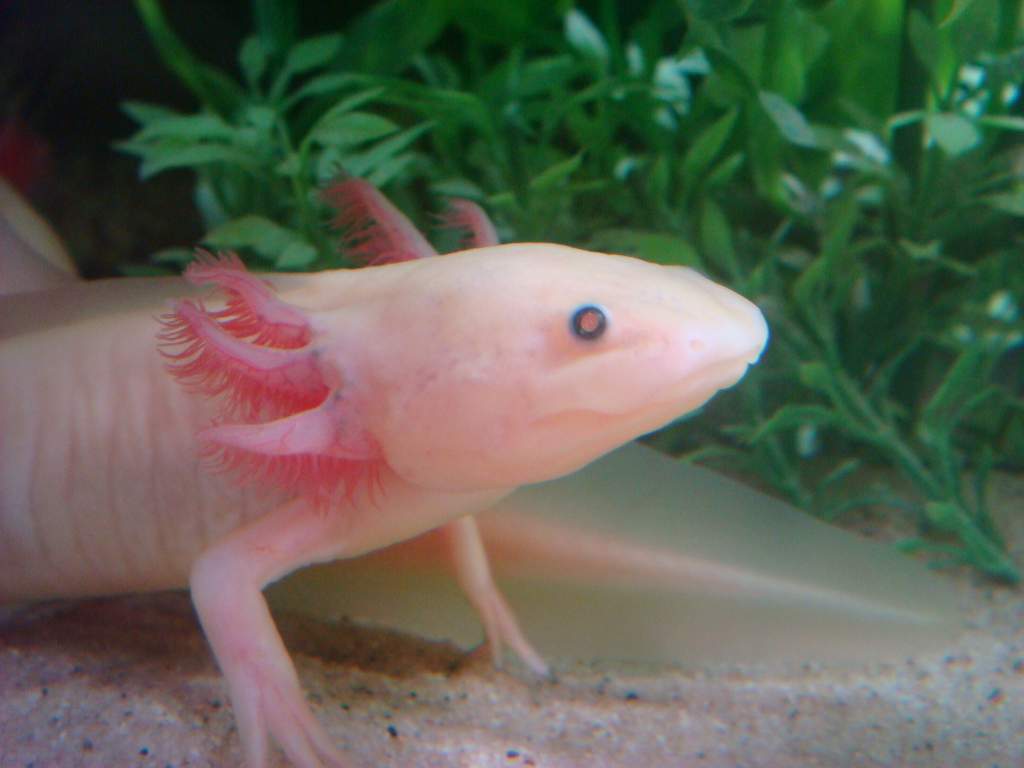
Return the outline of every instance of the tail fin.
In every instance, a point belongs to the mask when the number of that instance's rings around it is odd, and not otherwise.
[[[954,594],[939,576],[888,548],[820,523],[788,505],[704,469],[684,466],[649,449],[631,444],[569,477],[519,490],[478,520],[495,574],[530,639],[545,656],[702,664],[757,662],[851,662],[892,658],[942,646],[958,628]],[[476,621],[428,536],[352,563],[334,564],[281,585],[275,599],[293,608],[361,618],[471,645],[480,636]]]

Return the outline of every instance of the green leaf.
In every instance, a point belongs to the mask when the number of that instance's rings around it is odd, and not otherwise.
[[[297,177],[303,174],[303,165],[299,154],[295,152],[290,152],[274,168],[275,173],[288,177]]]
[[[850,458],[842,461],[822,478],[817,485],[817,492],[822,493],[829,487],[841,482],[859,470],[863,465],[863,460],[856,458]]]
[[[492,114],[488,105],[474,93],[445,89],[431,89],[414,102],[413,106],[434,119],[456,125],[470,124],[487,137],[492,130]]]
[[[200,174],[195,186],[193,194],[194,203],[206,229],[211,229],[227,221],[230,217],[225,208],[225,204],[215,191],[210,174]]]
[[[930,501],[925,506],[927,520],[942,531],[955,534],[964,544],[971,562],[977,567],[991,575],[1005,580],[1011,583],[1017,583],[1020,579],[1020,573],[1010,557],[975,524],[965,510],[953,502],[941,501]]]
[[[737,280],[741,277],[735,251],[730,224],[723,211],[711,198],[706,198],[703,203],[700,215],[700,237],[701,247],[707,262],[719,265],[732,280]]]
[[[976,268],[971,265],[943,256],[942,251],[942,241],[936,240],[921,244],[905,239],[900,239],[899,244],[902,250],[908,254],[914,261],[923,262],[929,262],[962,276],[971,277],[977,274]]]
[[[1024,185],[1016,187],[1012,192],[1000,193],[982,196],[979,200],[995,210],[1017,217],[1024,217]]]
[[[162,265],[170,264],[179,267],[183,267],[190,263],[195,258],[193,250],[187,248],[173,247],[160,250],[150,255],[150,261],[155,264]]]
[[[723,159],[718,165],[713,168],[707,176],[706,185],[707,189],[715,189],[730,182],[740,168],[742,167],[746,160],[746,153],[742,152],[736,152]]]
[[[534,59],[526,62],[523,66],[518,79],[517,92],[520,97],[529,97],[550,92],[566,86],[571,78],[578,74],[579,64],[570,56],[564,55]]]
[[[407,152],[386,159],[376,166],[371,173],[367,176],[367,180],[376,187],[383,187],[391,183],[396,179],[403,175],[417,158],[414,153]]]
[[[609,55],[608,46],[602,34],[584,13],[574,7],[564,17],[564,32],[566,39],[570,46],[586,59],[596,62],[603,68],[607,66]]]
[[[767,91],[761,91],[758,95],[761,106],[784,138],[791,143],[800,146],[812,148],[818,148],[819,144],[811,127],[802,113],[779,94]]]
[[[327,64],[341,51],[342,35],[335,33],[305,39],[295,45],[288,53],[285,63],[276,77],[270,90],[270,99],[275,102],[281,100],[284,96],[289,83],[295,75],[299,75]]]
[[[366,178],[377,168],[406,149],[424,133],[433,127],[433,123],[427,122],[405,130],[400,133],[379,142],[364,152],[347,156],[343,160],[343,166],[348,173],[356,177]]]
[[[250,4],[253,18],[253,24],[268,55],[276,55],[290,47],[293,43],[298,25],[298,8],[294,0],[251,0]]]
[[[451,0],[380,0],[367,9],[349,28],[348,43],[342,53],[342,60],[339,69],[381,74],[397,74],[441,35],[453,17],[455,5]]]
[[[579,168],[582,161],[583,153],[581,152],[571,157],[553,164],[532,178],[529,183],[530,189],[538,192],[552,189],[565,181]]]
[[[386,136],[398,130],[398,126],[386,118],[368,112],[350,112],[335,115],[319,122],[309,135],[308,140],[319,144],[341,146],[352,146]]]
[[[949,8],[945,16],[938,24],[938,28],[944,28],[951,25],[956,22],[958,18],[974,4],[975,0],[952,0]]]
[[[691,465],[708,462],[723,461],[725,466],[734,468],[750,462],[750,455],[731,447],[716,445],[706,445],[684,453],[673,456],[680,464]]]
[[[590,248],[601,251],[636,256],[650,262],[666,265],[683,265],[703,269],[704,266],[698,252],[688,240],[672,234],[636,229],[607,229],[594,232],[587,244]]]
[[[969,120],[961,115],[953,113],[933,113],[926,116],[925,121],[929,134],[946,154],[953,156],[957,156],[969,151],[979,144],[981,140],[981,135],[976,126]]]
[[[326,64],[340,52],[343,39],[342,35],[338,33],[330,33],[304,39],[298,43],[288,52],[285,62],[284,68],[290,76],[303,73]]]
[[[280,254],[275,261],[275,268],[283,271],[303,269],[311,265],[315,260],[318,254],[316,248],[308,243],[296,240],[288,244]]]
[[[573,0],[518,0],[512,2],[481,2],[477,0],[458,0],[454,4],[454,21],[467,32],[470,38],[485,44],[500,46],[506,50],[526,44],[534,40],[547,40],[549,31],[554,29],[565,13],[573,4]]]
[[[798,277],[792,288],[794,298],[798,306],[805,311],[817,306],[818,299],[826,297],[828,289],[842,280],[848,280],[848,275],[840,269],[841,263],[848,254],[850,244],[860,213],[855,194],[849,192],[844,195],[829,209],[820,254]]]
[[[128,101],[121,104],[121,109],[130,117],[138,123],[145,126],[155,121],[163,120],[172,117],[182,116],[180,114],[166,107],[159,105],[135,101]]]
[[[343,154],[340,148],[333,146],[327,146],[314,156],[313,168],[314,176],[319,184],[335,181],[339,174],[356,175],[343,164]],[[286,163],[277,170],[286,175],[296,175],[291,173],[291,165]],[[301,174],[301,164],[297,164],[298,170]]]
[[[825,363],[816,361],[800,364],[798,370],[799,381],[804,385],[820,393],[831,396],[835,390],[833,377]]]
[[[711,67],[707,83],[711,100],[726,109],[757,96],[758,89],[751,75],[731,53],[723,48],[707,47],[702,50]]]
[[[133,141],[148,142],[163,139],[169,139],[192,143],[208,140],[229,142],[237,136],[236,130],[217,115],[207,114],[197,115],[174,115],[151,121],[133,136]]]
[[[970,345],[961,352],[922,411],[921,420],[923,427],[934,432],[949,432],[954,428],[963,406],[979,389],[987,379],[987,372],[991,365],[990,357],[980,345]]]
[[[310,79],[284,99],[281,108],[288,110],[302,99],[331,93],[362,81],[361,77],[348,73],[330,73],[318,75]],[[362,93],[373,93],[369,100],[384,92],[385,88],[376,88]]]
[[[256,159],[249,153],[230,146],[217,144],[205,144],[183,147],[177,144],[163,144],[138,146],[128,142],[118,146],[141,155],[143,160],[140,169],[140,178],[147,179],[163,171],[175,168],[194,167],[220,163],[246,168],[254,168],[257,164]]]
[[[329,34],[305,39],[289,51],[284,65],[270,88],[270,100],[276,102],[281,101],[284,97],[292,78],[323,66],[336,56],[341,49],[341,34]]]
[[[239,52],[239,64],[246,79],[251,88],[257,86],[266,69],[267,61],[267,54],[261,39],[255,36],[249,36],[243,43]]]
[[[358,107],[375,99],[380,96],[384,89],[378,88],[373,88],[353,94],[339,100],[320,116],[310,129],[311,134],[316,132],[321,125],[335,119],[339,116],[353,111]],[[307,134],[307,142],[309,134]]]
[[[1024,132],[1024,117],[1011,116],[1005,115],[995,115],[991,116],[983,116],[978,119],[978,123],[986,127],[1016,132]]]
[[[480,200],[484,198],[484,193],[479,185],[464,178],[452,178],[435,181],[431,185],[431,189],[434,194],[441,197],[457,197],[466,198],[472,200]]]
[[[838,417],[834,411],[824,406],[812,405],[789,404],[781,407],[766,421],[761,424],[748,439],[749,443],[753,444],[781,431],[786,431],[810,425],[816,427],[829,426],[835,423]]]
[[[752,4],[754,0],[678,0],[681,6],[698,18],[710,22],[721,22],[733,20],[745,14]]]
[[[212,230],[204,237],[203,242],[213,248],[220,249],[235,249],[248,248],[263,256],[276,260],[284,255],[289,247],[297,243],[305,243],[300,233],[286,228],[267,218],[255,215],[247,215],[226,222]]]
[[[918,122],[924,121],[928,114],[922,110],[908,110],[910,111],[899,112],[892,115],[886,119],[884,127],[884,135],[887,140],[891,140],[894,133],[898,130]]]
[[[691,189],[712,164],[731,134],[739,111],[734,107],[697,135],[683,159],[682,172],[684,183],[687,189]]]

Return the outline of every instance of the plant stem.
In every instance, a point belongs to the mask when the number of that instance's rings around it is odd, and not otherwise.
[[[202,63],[196,59],[169,25],[158,0],[135,0],[135,6],[160,55],[164,62],[204,105],[211,107],[223,117],[229,117],[235,105],[226,96],[228,89],[224,87],[217,88]]]

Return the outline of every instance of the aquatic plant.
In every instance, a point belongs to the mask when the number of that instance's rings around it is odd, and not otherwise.
[[[135,0],[163,60],[193,92],[201,106],[191,115],[137,102],[124,105],[140,128],[121,148],[140,156],[142,177],[182,166],[196,171],[196,200],[209,228],[207,246],[238,249],[268,268],[309,269],[346,264],[329,236],[316,190],[339,172],[368,178],[417,215],[427,194],[477,198],[493,214],[504,239],[557,241],[634,254],[659,262],[693,265],[729,282],[765,307],[775,341],[753,382],[716,401],[706,415],[654,438],[678,454],[755,473],[795,503],[831,519],[866,504],[907,511],[920,523],[922,536],[905,543],[1009,581],[1019,579],[990,512],[986,494],[992,469],[1024,467],[1024,262],[1019,231],[1024,211],[1022,0],[952,0],[926,5],[890,0],[811,2],[655,0],[631,4],[388,0],[351,19],[338,12],[337,31],[299,39],[297,6],[284,0],[253,0],[255,32],[239,48],[237,77],[201,62],[168,26],[157,0]],[[166,263],[185,258],[177,251],[157,255]],[[871,473],[881,463],[896,473]]]

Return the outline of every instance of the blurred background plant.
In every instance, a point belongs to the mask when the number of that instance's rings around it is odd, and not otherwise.
[[[142,178],[183,166],[195,171],[195,201],[206,225],[205,245],[238,250],[266,269],[303,270],[347,265],[328,229],[318,190],[340,173],[369,178],[421,225],[440,196],[477,198],[493,216],[504,240],[546,240],[638,255],[661,263],[692,265],[736,287],[764,307],[775,336],[767,356],[745,385],[714,400],[702,418],[671,427],[652,439],[684,457],[756,474],[791,501],[830,520],[866,504],[910,513],[923,534],[904,544],[1014,583],[1020,572],[1006,553],[985,494],[992,469],[1020,470],[1024,464],[1024,264],[1021,222],[1024,212],[1024,0],[675,0],[485,3],[478,0],[386,0],[354,15],[344,10],[309,25],[289,0],[252,0],[252,28],[230,73],[202,62],[169,26],[158,0],[135,1],[160,56],[199,102],[191,114],[152,104],[125,103],[139,130],[119,147],[139,157]],[[185,249],[156,253],[155,262],[172,269],[190,257]],[[318,29],[317,36],[299,37],[300,26]]]

